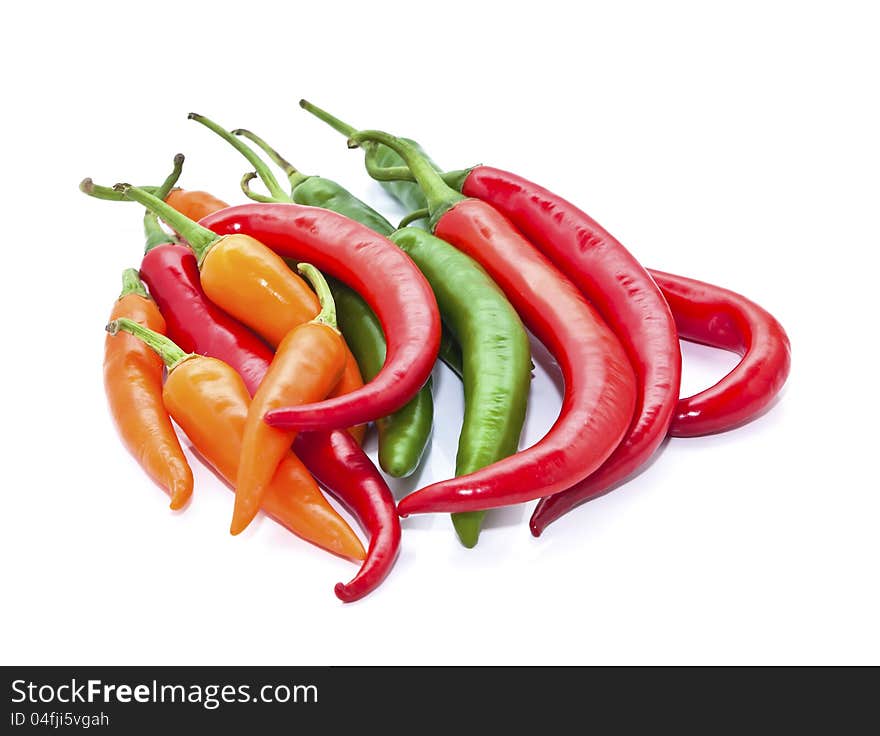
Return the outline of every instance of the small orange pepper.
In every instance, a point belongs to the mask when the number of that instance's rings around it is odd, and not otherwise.
[[[104,383],[111,413],[124,444],[141,466],[171,497],[171,508],[176,510],[184,506],[193,492],[193,476],[162,400],[163,363],[159,357],[139,340],[128,334],[118,339],[106,338],[104,354]],[[160,333],[165,332],[165,322],[156,304],[148,295],[135,269],[127,269],[123,274],[123,290],[111,313],[111,320],[126,318]]]
[[[241,459],[235,487],[236,493],[235,506],[230,530],[232,534],[239,534],[256,515],[269,482],[280,460],[289,449],[297,434],[296,430],[284,430],[267,425],[263,420],[265,413],[278,407],[311,403],[323,400],[341,379],[346,359],[345,344],[336,325],[335,307],[329,287],[320,272],[313,265],[300,263],[297,270],[307,277],[317,292],[321,310],[315,318],[294,328],[281,340],[269,369],[251,403],[243,438]]]

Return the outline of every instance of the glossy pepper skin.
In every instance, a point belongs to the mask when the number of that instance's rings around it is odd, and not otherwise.
[[[714,385],[705,390],[678,402],[670,430],[672,437],[693,437],[725,431],[740,426],[761,414],[771,403],[784,385],[790,370],[791,352],[788,336],[779,322],[766,310],[740,294],[711,284],[659,271],[652,270],[651,274],[663,291],[675,315],[679,333],[684,339],[735,352],[743,357],[741,362],[727,375]]]
[[[219,234],[242,233],[256,238],[282,256],[310,262],[324,272],[348,284],[363,295],[380,320],[387,342],[387,359],[380,373],[361,389],[346,395],[309,405],[274,410],[266,415],[266,421],[274,426],[305,431],[357,424],[387,416],[405,405],[427,381],[437,357],[440,339],[440,321],[435,298],[428,283],[409,258],[390,242],[364,226],[334,212],[292,204],[267,204],[234,206],[205,218],[201,224]]]
[[[512,222],[521,233],[567,275],[598,311],[621,342],[635,371],[638,387],[636,410],[630,428],[620,445],[597,471],[570,489],[540,502],[532,517],[532,530],[537,529],[582,502],[606,492],[644,465],[666,437],[679,396],[681,357],[675,322],[663,294],[649,274],[621,243],[584,212],[552,192],[512,173],[480,165],[469,172],[462,187],[462,194],[487,202]]]
[[[619,341],[577,289],[498,212],[479,200],[467,199],[444,184],[432,167],[417,152],[393,137],[377,131],[364,131],[352,137],[353,144],[366,140],[387,145],[401,154],[427,196],[434,233],[478,262],[506,295],[528,328],[547,346],[560,365],[566,386],[561,414],[546,436],[534,446],[468,475],[430,485],[402,499],[398,506],[400,515],[438,511],[477,511],[530,500],[564,490],[593,472],[613,452],[629,425],[635,405],[635,377]]]
[[[296,437],[296,430],[282,430],[265,424],[262,419],[266,412],[283,405],[294,405],[319,401],[325,398],[341,379],[347,357],[344,340],[336,327],[335,308],[327,284],[318,271],[308,264],[300,264],[299,268],[315,286],[321,298],[322,310],[316,318],[292,329],[279,344],[272,362],[252,401],[245,427],[236,486],[235,506],[231,528],[231,534],[239,534],[256,515],[275,470]]]
[[[442,240],[418,228],[408,227],[394,233],[390,239],[413,259],[432,286],[445,324],[461,348],[463,359],[462,372],[465,395],[465,409],[455,466],[456,476],[467,475],[516,453],[526,411],[526,403],[531,377],[531,357],[528,336],[516,312],[499,288],[474,260]],[[453,514],[453,522],[463,544],[471,548],[477,543],[484,510]]]
[[[375,424],[378,432],[378,457],[381,468],[393,477],[407,477],[417,468],[432,430],[433,415],[432,380],[430,377],[425,385],[410,402],[393,414],[376,420]],[[386,344],[379,320],[360,296],[337,280],[330,280],[330,285],[336,305],[339,326],[357,360],[364,380],[368,382],[378,374],[385,360]]]
[[[298,435],[296,448],[300,455],[309,458],[309,468],[320,483],[329,489],[345,490],[356,484],[357,492],[333,493],[337,498],[360,522],[370,536],[366,560],[355,577],[347,583],[338,583],[335,587],[336,596],[344,602],[352,602],[362,598],[375,589],[388,574],[398,555],[401,536],[401,530],[393,496],[381,475],[369,459],[345,432],[334,431],[329,443],[321,441],[322,433],[312,432]]]
[[[129,338],[149,341],[151,351],[160,351],[169,370],[162,393],[164,404],[202,457],[229,483],[235,482],[246,419],[251,399],[241,378],[230,366],[216,359],[185,353],[169,340],[160,340],[157,333],[139,332],[139,338],[119,333],[134,326],[122,320],[108,324],[109,331],[117,333],[109,339]],[[333,553],[355,560],[364,560],[365,553],[360,541],[347,524],[324,498],[315,481],[297,458],[288,450],[272,478],[262,506],[266,513],[295,534]]]
[[[162,360],[140,340],[127,334],[116,337],[106,336],[104,351],[104,383],[110,411],[123,443],[147,474],[171,496],[171,508],[177,510],[184,506],[193,492],[193,476],[162,399],[162,388],[164,368]],[[123,291],[111,310],[110,321],[125,317],[158,333],[165,333],[165,322],[156,304],[146,293],[136,271],[129,269],[123,274]]]

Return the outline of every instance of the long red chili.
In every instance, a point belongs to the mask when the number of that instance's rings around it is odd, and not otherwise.
[[[229,207],[205,218],[199,223],[218,234],[243,233],[255,238],[283,256],[309,262],[322,271],[346,283],[362,295],[379,318],[387,340],[386,360],[380,372],[366,385],[347,394],[311,404],[276,409],[266,414],[265,420],[273,426],[304,431],[352,426],[389,415],[407,403],[422,387],[430,375],[437,357],[440,343],[440,320],[435,298],[428,282],[406,254],[385,238],[363,225],[329,210],[284,203],[263,203]]]
[[[393,497],[381,474],[348,433],[339,430],[332,432],[330,442],[323,441],[324,433],[311,432],[298,435],[294,450],[302,457],[308,457],[309,470],[321,484],[330,489],[345,489],[357,479],[358,493],[334,494],[338,499],[369,531],[370,539],[367,555],[357,575],[348,584],[338,583],[335,587],[335,593],[342,601],[349,602],[362,598],[379,584],[391,568],[398,553],[401,531]]]
[[[532,528],[546,524],[582,502],[603,493],[629,476],[646,462],[665,438],[678,400],[681,371],[681,357],[675,323],[667,303],[654,280],[625,247],[588,215],[561,197],[517,175],[487,166],[472,169],[464,181],[462,193],[489,203],[506,217],[575,284],[596,308],[621,342],[634,369],[638,386],[635,413],[627,433],[620,445],[597,471],[574,486],[539,502],[532,518]]]
[[[651,274],[663,291],[674,313],[680,336],[684,339],[735,352],[743,357],[739,364],[717,383],[703,391],[679,401],[670,430],[672,437],[691,437],[720,432],[737,427],[756,417],[769,406],[781,389],[790,371],[791,351],[788,337],[782,326],[769,312],[740,294],[711,284],[651,269]]]
[[[195,352],[223,360],[240,373],[251,395],[255,393],[272,359],[272,351],[249,330],[208,301],[200,287],[197,263],[191,249],[182,245],[164,244],[151,249],[145,256],[141,268],[141,275],[166,318],[167,334],[187,352]],[[368,554],[359,572],[349,586],[356,584],[357,597],[362,597],[379,585],[391,569],[399,549],[400,529],[393,497],[385,482],[351,435],[345,430],[300,434],[294,444],[295,453],[331,494],[352,511],[370,535]],[[337,596],[344,601],[348,600],[345,586],[337,587]]]
[[[431,166],[409,144],[375,130],[353,135],[353,141],[373,140],[387,145],[402,155],[427,196],[434,233],[478,261],[504,292],[531,331],[547,346],[560,365],[566,387],[560,416],[546,436],[534,446],[476,472],[427,486],[401,500],[397,509],[403,515],[435,511],[452,512],[481,510],[530,500],[564,490],[596,470],[616,448],[630,424],[635,404],[635,376],[620,342],[574,285],[521,235],[511,222],[489,205],[477,199],[466,199],[445,185]]]

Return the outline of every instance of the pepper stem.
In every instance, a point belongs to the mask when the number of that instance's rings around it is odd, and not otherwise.
[[[429,216],[429,211],[426,207],[409,213],[402,219],[398,225],[398,229],[403,229],[413,222],[423,219]]]
[[[123,287],[119,297],[121,299],[126,296],[131,294],[135,294],[142,297],[147,298],[148,296],[146,289],[140,278],[138,270],[133,268],[128,268],[123,271],[122,278]]]
[[[147,208],[145,213],[143,225],[145,236],[145,246],[144,253],[148,252],[157,246],[169,242],[171,238],[160,225],[158,216]],[[158,199],[165,200],[171,190],[176,184],[181,174],[185,156],[179,152],[174,158],[172,171],[160,186],[153,193]]]
[[[338,331],[335,304],[330,288],[326,280],[319,270],[309,263],[302,262],[297,265],[297,271],[307,279],[317,294],[321,309],[318,315],[311,321],[320,324],[324,324]]]
[[[259,155],[239,138],[206,117],[195,113],[189,113],[188,118],[200,123],[221,137],[243,155],[254,168],[272,196],[275,202],[291,202],[290,198],[281,187],[274,175]]]
[[[292,190],[301,183],[311,177],[300,172],[288,161],[284,158],[264,140],[254,133],[246,129],[241,128],[231,131],[232,135],[246,138],[255,144],[269,156],[270,160],[283,170],[288,179]]]
[[[242,177],[240,181],[240,187],[243,193],[249,198],[254,201],[262,203],[274,203],[275,201],[272,197],[266,196],[253,191],[250,187],[250,182],[259,177],[256,172],[247,172]]]
[[[376,158],[378,151],[377,147],[371,146],[365,153],[365,166],[370,177],[377,181],[405,181],[414,182],[415,178],[407,166],[383,166],[377,163]],[[464,181],[471,172],[473,167],[467,169],[455,170],[439,173],[445,183],[455,190],[460,191],[464,185]]]
[[[158,215],[185,239],[194,252],[200,266],[209,250],[220,238],[210,230],[201,226],[155,196],[139,188],[124,183],[115,185],[114,189],[123,193],[126,198],[139,203]]]
[[[95,184],[91,178],[87,177],[80,182],[79,187],[80,191],[94,198],[110,201],[126,201],[126,197],[121,192],[110,187]],[[159,188],[151,185],[139,186],[139,188],[150,193],[155,193]]]
[[[302,98],[299,102],[300,107],[304,109],[342,134],[350,138],[353,134],[357,132],[357,129],[340,120],[324,110],[316,106]]]
[[[180,363],[195,355],[191,353],[186,353],[170,339],[128,318],[119,318],[106,325],[105,329],[111,335],[115,335],[120,331],[126,332],[141,340],[161,357],[169,372],[173,371]]]
[[[425,195],[431,218],[431,226],[452,206],[465,198],[462,194],[449,187],[423,154],[414,145],[381,131],[369,130],[355,133],[349,139],[349,147],[356,147],[366,140],[387,146],[401,156]]]

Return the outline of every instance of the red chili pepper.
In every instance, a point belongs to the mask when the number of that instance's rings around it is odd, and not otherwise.
[[[255,393],[272,360],[272,351],[251,332],[208,301],[200,287],[197,264],[191,248],[166,243],[147,252],[141,267],[141,275],[166,318],[167,334],[187,352],[195,352],[222,360],[237,370],[244,380],[250,394]],[[349,585],[337,585],[336,594],[343,601],[362,597],[378,586],[391,569],[399,549],[400,529],[392,494],[372,463],[346,430],[299,434],[293,448],[296,454],[327,490],[351,510],[371,536],[368,553],[359,573]]]
[[[790,371],[791,353],[789,340],[782,326],[769,312],[740,294],[711,284],[651,269],[651,274],[661,288],[674,313],[679,333],[684,339],[735,352],[744,358],[731,372],[710,388],[679,401],[670,430],[672,437],[691,437],[720,432],[740,426],[754,418],[767,408],[781,389]]]
[[[521,235],[511,222],[489,205],[476,199],[467,199],[445,185],[431,166],[411,145],[385,134],[370,131],[353,135],[353,141],[373,140],[388,146],[403,156],[427,197],[434,232],[479,262],[504,292],[530,330],[546,345],[561,366],[566,392],[559,418],[545,437],[534,446],[476,472],[427,486],[404,498],[398,505],[400,515],[437,511],[452,512],[481,510],[530,500],[564,490],[596,470],[616,448],[629,426],[635,405],[635,376],[620,342],[574,285]]]
[[[325,433],[311,432],[298,435],[294,450],[303,458],[308,458],[309,471],[358,519],[370,536],[368,552],[364,563],[355,577],[348,584],[338,583],[335,587],[336,596],[347,603],[360,599],[378,586],[390,570],[398,554],[401,532],[394,499],[385,481],[374,465],[346,432],[334,431],[329,442],[324,441]],[[337,493],[336,490],[348,488],[356,477],[358,493]]]
[[[428,282],[406,254],[389,241],[368,228],[332,211],[292,204],[268,203],[231,207],[204,218],[200,224],[220,235],[239,233],[250,235],[283,256],[307,262],[348,284],[362,295],[379,318],[387,340],[386,360],[379,374],[363,387],[342,396],[310,404],[276,409],[267,413],[265,419],[272,426],[303,431],[351,426],[389,415],[405,404],[419,391],[430,375],[438,354],[440,339],[440,321],[435,298]]]
[[[487,166],[478,166],[469,173],[462,188],[463,194],[487,202],[509,219],[532,243],[566,274],[598,310],[623,345],[636,374],[638,389],[635,414],[626,436],[613,453],[597,471],[574,486],[539,502],[532,518],[533,533],[585,500],[602,494],[632,474],[648,460],[666,436],[678,399],[681,371],[681,357],[675,323],[667,303],[654,280],[634,257],[609,233],[585,213],[564,199],[517,175]]]

